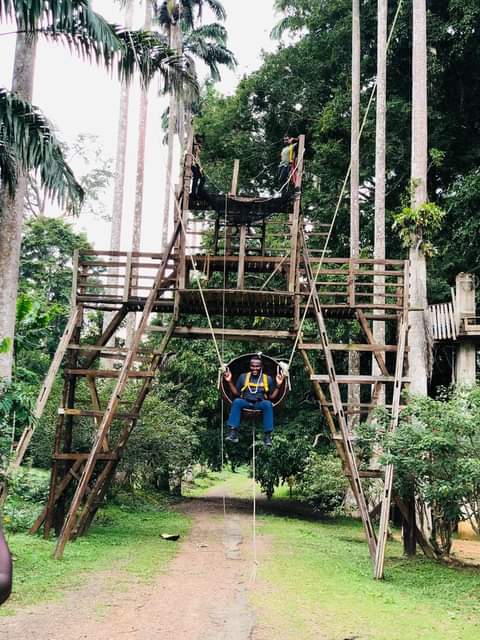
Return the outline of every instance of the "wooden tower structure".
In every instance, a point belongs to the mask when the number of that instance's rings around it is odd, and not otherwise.
[[[46,537],[54,527],[58,535],[55,557],[60,558],[68,541],[87,532],[121,458],[171,337],[244,340],[260,342],[282,341],[299,350],[343,465],[362,519],[376,578],[382,577],[385,547],[392,494],[392,468],[362,469],[355,454],[348,415],[366,415],[384,399],[391,414],[391,428],[397,426],[402,388],[407,382],[407,322],[409,306],[409,265],[407,261],[325,257],[326,228],[302,213],[301,203],[304,149],[304,137],[299,139],[296,185],[288,197],[272,199],[237,195],[239,163],[235,163],[230,194],[190,202],[191,155],[187,153],[181,193],[177,196],[175,226],[169,244],[162,253],[91,251],[75,255],[71,316],[38,402],[42,410],[61,361],[66,356],[63,391],[55,439],[48,504],[33,527],[34,533],[43,526]],[[378,534],[374,529],[365,494],[364,479],[382,478],[384,486]],[[284,329],[238,329],[237,317],[283,319]],[[97,341],[92,341],[86,314],[91,309],[109,314],[110,320]],[[137,329],[130,346],[117,346],[126,317],[137,313]],[[366,373],[350,377],[345,370],[346,354],[351,350],[360,352]],[[328,335],[340,325],[362,332],[362,341],[333,342]],[[372,330],[372,321],[385,323],[388,344],[376,344]],[[98,388],[100,379],[112,379],[110,399],[103,407]],[[348,405],[348,385],[361,385],[360,402]],[[90,446],[80,445],[77,433],[90,420]],[[17,458],[22,456],[32,435],[30,430],[20,441]],[[162,336],[159,347],[149,347],[148,337],[154,331]],[[378,364],[379,375],[371,375],[373,360]],[[151,324],[153,314],[161,314],[162,322]],[[208,327],[197,318],[208,315]]]

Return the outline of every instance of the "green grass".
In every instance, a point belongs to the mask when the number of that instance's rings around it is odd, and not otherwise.
[[[79,587],[91,572],[113,568],[142,580],[149,580],[165,569],[179,545],[160,539],[160,533],[180,533],[182,538],[188,533],[189,521],[182,515],[169,511],[165,505],[149,506],[143,501],[139,506],[108,506],[98,516],[88,535],[67,546],[63,560],[57,561],[52,558],[55,541],[22,534],[8,534],[8,540],[14,560],[14,584],[12,598],[2,607],[0,616],[10,615],[20,606],[59,598],[64,590]]]
[[[248,467],[241,467],[234,473],[225,467],[222,472],[218,472],[210,471],[205,474],[196,476],[194,482],[193,486],[183,487],[181,492],[187,497],[204,497],[213,486],[221,485],[227,496],[234,496],[240,498],[250,498],[252,494],[252,480],[248,476]],[[260,487],[257,485],[259,491]]]
[[[452,568],[431,562],[420,556],[413,561],[403,558],[399,543],[389,543],[385,582],[376,582],[371,577],[371,566],[361,524],[349,519],[339,519],[329,522],[310,522],[267,516],[259,519],[259,530],[263,536],[268,536],[271,551],[259,566],[258,576],[262,586],[256,600],[260,622],[275,629],[283,639],[308,640],[326,637],[330,640],[341,640],[352,637],[371,640],[473,640],[480,637],[480,572],[475,569]]]
[[[371,564],[361,523],[348,518],[311,522],[304,520],[271,516],[257,516],[258,532],[266,550],[258,568],[256,594],[254,598],[259,623],[273,630],[272,634],[286,640],[342,640],[355,637],[361,640],[475,640],[480,637],[480,569],[454,568],[429,561],[421,554],[414,560],[403,558],[401,545],[396,541],[387,544],[386,579],[380,582],[373,581]],[[251,496],[251,481],[245,468],[238,473],[212,474],[204,488],[198,488],[198,496],[224,477],[226,495],[241,497]],[[276,490],[274,500],[289,498],[288,486]]]

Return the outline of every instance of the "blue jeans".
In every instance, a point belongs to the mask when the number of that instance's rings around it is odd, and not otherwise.
[[[273,409],[272,401],[265,400],[255,403],[251,403],[241,398],[236,398],[232,404],[227,424],[231,428],[239,429],[241,420],[241,415],[242,409],[252,409],[261,411],[263,415],[263,428],[265,433],[272,432],[274,428]]]

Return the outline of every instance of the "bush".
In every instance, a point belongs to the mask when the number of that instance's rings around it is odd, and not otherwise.
[[[380,446],[385,452],[381,459],[384,464],[393,463],[395,470],[395,488],[403,498],[415,494],[419,513],[423,518],[423,528],[437,556],[449,556],[453,533],[459,520],[469,519],[476,531],[480,532],[480,388],[467,389],[458,387],[442,392],[438,399],[420,397],[411,399],[408,406],[402,413],[396,433],[388,433],[388,416],[379,413],[371,424],[361,426],[359,430],[364,452],[372,449],[372,445]]]
[[[340,459],[334,453],[322,454],[313,451],[308,460],[302,478],[298,486],[298,491],[302,499],[310,503],[319,511],[324,514],[336,514],[340,509],[345,498],[348,483],[343,472]]]

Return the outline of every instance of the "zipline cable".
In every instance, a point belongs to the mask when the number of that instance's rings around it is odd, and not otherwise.
[[[299,343],[303,328],[316,287],[318,279],[332,234],[349,179],[351,174],[352,164],[351,159],[348,168],[336,206],[318,265],[310,290],[309,296],[301,320],[295,339],[291,354],[288,363],[288,367],[290,368]],[[365,128],[371,107],[376,94],[378,81],[376,79],[374,83],[358,136],[359,143]],[[399,0],[395,16],[390,31],[386,49],[388,53],[397,22],[403,5],[403,0]]]

